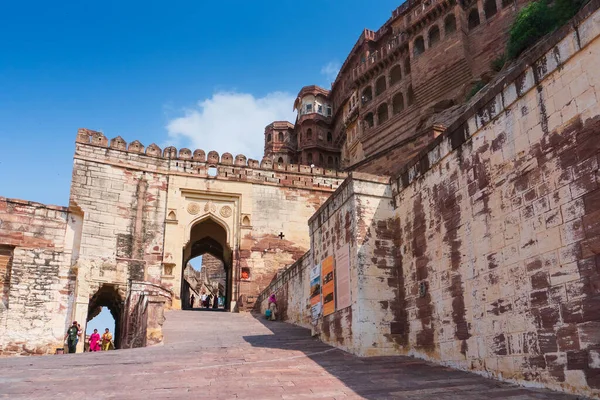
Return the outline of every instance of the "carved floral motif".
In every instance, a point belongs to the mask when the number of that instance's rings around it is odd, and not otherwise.
[[[205,212],[209,212],[214,213],[216,212],[216,206],[212,201],[208,201],[205,206],[204,209]]]
[[[192,202],[188,204],[187,209],[188,213],[192,215],[194,215],[198,214],[200,210],[200,206],[198,203]]]
[[[225,218],[229,218],[232,214],[232,210],[231,207],[226,205],[227,206],[223,206],[220,210],[220,215]]]

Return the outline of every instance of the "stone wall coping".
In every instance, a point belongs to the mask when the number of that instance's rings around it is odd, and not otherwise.
[[[311,226],[314,221],[319,218],[322,213],[332,204],[330,203],[337,201],[338,196],[342,193],[349,184],[354,181],[359,182],[363,182],[386,185],[390,185],[390,177],[383,175],[375,175],[363,172],[353,171],[348,173],[348,177],[343,181],[333,193],[315,212],[308,220],[308,225]],[[370,196],[382,197],[373,194],[367,194]]]
[[[153,143],[147,147],[137,140],[127,144],[124,139],[118,136],[110,140],[101,132],[80,128],[77,134],[76,143],[99,148],[108,149],[149,157],[156,159],[162,159],[169,162],[187,161],[200,163],[212,167],[222,166],[248,168],[272,171],[278,171],[311,176],[336,177],[346,178],[347,173],[333,169],[328,169],[306,165],[279,163],[274,162],[266,156],[260,161],[247,158],[244,154],[239,154],[234,157],[231,153],[226,152],[220,155],[215,151],[206,152],[201,149],[192,150],[185,148],[178,149],[172,146],[162,149]]]
[[[421,176],[466,142],[478,131],[493,121],[502,113],[556,70],[595,39],[588,37],[582,38],[579,31],[580,25],[595,12],[600,8],[600,0],[591,0],[569,22],[554,32],[548,35],[523,54],[505,71],[478,93],[469,105],[465,112],[458,117],[448,128],[444,133],[436,138],[403,166],[397,174],[392,177],[392,185],[394,189],[394,197],[405,187]],[[571,49],[567,46],[560,47],[561,43],[571,32],[575,32],[576,49]]]
[[[12,198],[8,198],[0,196],[0,202],[4,202],[9,203],[36,208],[44,208],[57,211],[63,212],[67,212],[69,211],[68,207],[62,206],[53,205],[49,205],[37,202],[19,199]]]

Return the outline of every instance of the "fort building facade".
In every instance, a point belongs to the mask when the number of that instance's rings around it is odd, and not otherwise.
[[[365,29],[346,58],[330,91],[313,85],[301,88],[293,107],[298,113],[293,127],[270,125],[265,130],[265,155],[272,157],[273,162],[289,160],[303,164],[380,174],[394,174],[400,166],[441,133],[461,111],[461,106],[472,87],[480,82],[487,83],[493,74],[491,62],[503,55],[509,27],[517,12],[528,0],[409,0],[393,11],[391,17],[376,31]],[[282,132],[285,140],[278,140]]]
[[[203,254],[210,254],[223,262],[226,274],[223,296],[227,310],[236,311],[251,308],[258,293],[267,286],[278,270],[294,262],[309,248],[306,221],[342,182],[346,175],[338,171],[289,164],[276,166],[267,158],[261,161],[247,160],[245,156],[172,148],[160,149],[157,145],[144,146],[138,141],[127,143],[120,136],[109,141],[101,132],[79,129],[77,136],[69,207],[49,207],[39,204],[2,198],[2,225],[0,233],[2,245],[4,305],[1,317],[3,321],[2,352],[6,354],[53,352],[68,320],[89,321],[104,306],[110,309],[117,322],[118,347],[133,347],[161,341],[162,311],[167,308],[189,307],[189,287],[183,276],[188,261]]]
[[[365,30],[351,51],[330,90],[311,85],[301,89],[293,106],[297,113],[295,122],[275,121],[264,129],[264,157],[259,162],[243,155],[142,144],[87,129],[77,131],[69,205],[62,207],[0,197],[0,355],[50,354],[63,345],[64,332],[73,319],[84,325],[106,306],[115,318],[117,348],[131,348],[161,343],[165,309],[189,309],[192,293],[197,300],[203,287],[219,291],[227,311],[265,310],[269,294],[276,292],[282,319],[312,329],[323,341],[362,356],[407,354],[490,376],[600,398],[600,174],[600,73],[591,66],[600,53],[600,0],[590,0],[573,20],[493,75],[489,64],[503,52],[508,27],[525,1],[467,1],[427,0],[405,2],[378,31]],[[335,289],[317,300],[328,308],[316,309],[310,278],[322,268],[332,268],[322,281]],[[190,272],[189,261],[203,254],[207,260],[206,277]],[[475,81],[487,85],[471,99],[465,100]]]

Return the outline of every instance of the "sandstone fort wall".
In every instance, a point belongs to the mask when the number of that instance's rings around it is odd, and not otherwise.
[[[597,335],[600,312],[598,277],[598,174],[599,136],[598,72],[584,67],[596,60],[600,49],[600,12],[590,13],[599,6],[594,2],[575,20],[574,27],[565,27],[529,53],[474,105],[473,112],[466,114],[417,158],[393,184],[402,246],[396,263],[406,295],[402,301],[408,313],[400,313],[394,319],[404,324],[407,344],[401,351],[440,361],[456,367],[488,373],[505,379],[538,382],[553,388],[599,395]]]
[[[182,248],[202,237],[191,237],[191,229],[194,224],[209,219],[222,225],[226,231],[225,244],[229,250],[230,280],[234,280],[231,299],[237,308],[252,307],[256,295],[267,285],[278,270],[294,262],[309,248],[307,220],[346,176],[340,172],[307,166],[275,163],[267,159],[262,161],[248,160],[242,155],[218,154],[213,151],[206,154],[201,150],[176,149],[171,147],[162,150],[155,145],[146,147],[137,141],[127,144],[119,137],[109,140],[100,132],[80,128],[77,139],[71,197],[71,204],[83,210],[84,222],[80,264],[84,266],[81,276],[80,304],[86,304],[89,297],[104,284],[117,285],[123,292],[128,278],[159,285],[174,293],[174,307],[180,307],[183,263],[192,255],[187,249],[182,255]],[[82,306],[78,312],[85,314],[87,310]]]
[[[310,219],[311,250],[299,261],[278,275],[277,279],[259,296],[260,311],[264,313],[267,307],[268,296],[272,293],[276,294],[281,317],[286,320],[305,327],[309,327],[326,342],[357,354],[366,355],[374,353],[369,349],[376,345],[379,353],[392,346],[386,338],[380,336],[377,329],[365,330],[364,325],[379,325],[383,322],[375,319],[371,309],[375,306],[379,307],[383,292],[378,289],[383,279],[378,273],[379,266],[392,262],[389,256],[377,257],[379,249],[385,241],[392,238],[386,232],[382,232],[378,221],[389,219],[393,214],[391,190],[388,184],[389,178],[370,175],[353,171],[350,176]],[[309,271],[312,266],[320,264],[345,244],[349,245],[349,253],[351,292],[351,305],[326,316],[313,321],[311,314]]]
[[[102,133],[81,129],[78,133],[74,162],[69,209],[0,198],[0,265],[2,301],[0,312],[0,353],[5,354],[46,354],[62,347],[62,336],[71,319],[79,321],[85,330],[86,320],[96,315],[101,306],[108,306],[116,319],[116,335],[122,347],[132,347],[160,342],[163,308],[180,307],[182,248],[190,238],[189,229],[198,220],[209,217],[222,222],[228,229],[236,274],[231,276],[238,308],[251,307],[258,292],[268,285],[276,272],[299,258],[309,247],[307,220],[337,187],[345,175],[335,171],[296,165],[272,164],[270,160],[257,161],[210,152],[164,149],[152,145],[145,148],[138,140],[127,145],[120,137],[109,141]]]
[[[353,306],[320,319],[314,328],[325,341],[358,354],[408,354],[494,377],[600,397],[600,245],[600,139],[600,75],[596,69],[585,67],[596,62],[600,53],[600,1],[591,1],[573,21],[529,51],[474,99],[470,106],[445,132],[425,148],[391,180],[393,204],[389,211],[384,198],[375,205],[355,194],[354,204],[344,203],[344,188],[351,187],[352,174],[311,220],[311,252],[315,263],[346,242],[356,249],[351,255]],[[349,204],[347,211],[354,234],[342,235],[327,222],[328,208],[337,203]],[[287,296],[307,289],[299,273],[286,284]],[[306,302],[293,301],[294,307],[307,307]]]
[[[73,218],[66,208],[0,197],[0,284],[2,299],[0,306],[0,353],[8,355],[42,354],[53,353],[55,349],[63,347],[62,339],[66,328],[70,323],[70,305],[73,299],[74,274],[70,267],[71,263],[73,234],[68,221]]]
[[[475,83],[479,81],[487,82],[494,74],[491,63],[503,54],[508,35],[508,30],[518,11],[528,0],[469,0],[463,1],[433,0],[429,1],[408,1],[396,9],[389,20],[376,31],[365,30],[346,59],[334,84],[330,95],[333,100],[334,110],[333,128],[336,141],[340,146],[344,168],[370,173],[395,174],[400,166],[433,139],[430,130],[436,125],[445,128],[460,114],[460,110],[451,116],[452,107],[465,102],[465,98]],[[432,116],[442,121],[432,121]]]

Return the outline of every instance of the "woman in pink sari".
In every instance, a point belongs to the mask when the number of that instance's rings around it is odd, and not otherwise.
[[[100,336],[97,329],[94,329],[94,331],[89,340],[90,346],[90,350],[91,352],[95,352],[100,351],[100,345],[99,340],[100,342]]]
[[[275,294],[273,294],[269,297],[268,302],[268,308],[271,312],[269,318],[269,320],[274,321],[277,319],[277,307]]]

